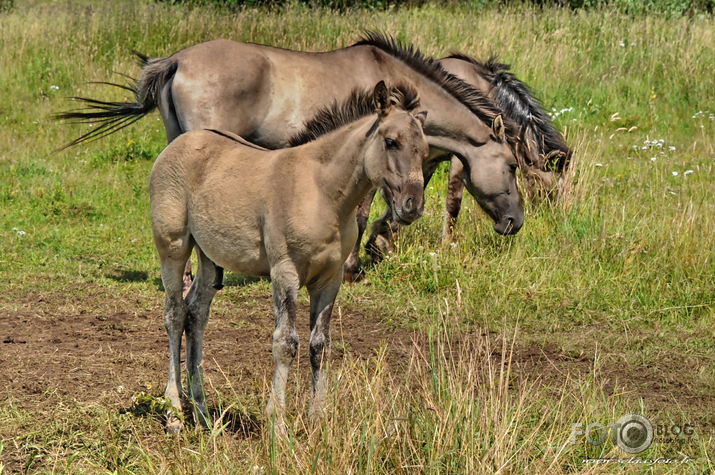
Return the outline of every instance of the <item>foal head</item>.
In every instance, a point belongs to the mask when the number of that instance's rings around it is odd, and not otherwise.
[[[375,86],[373,93],[373,102],[378,118],[368,132],[368,141],[365,159],[365,171],[373,186],[382,188],[397,221],[403,224],[409,224],[422,215],[424,203],[423,190],[423,164],[428,154],[428,144],[422,129],[427,115],[426,111],[413,113],[419,106],[419,100],[415,91],[405,87],[389,90],[382,81]]]

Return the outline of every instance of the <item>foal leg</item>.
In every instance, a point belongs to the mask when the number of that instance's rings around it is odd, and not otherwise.
[[[323,364],[327,361],[328,351],[330,344],[330,335],[329,331],[332,309],[341,283],[340,272],[336,272],[335,276],[325,285],[319,287],[309,287],[310,301],[310,359],[312,370],[312,396],[309,409],[309,417],[318,418],[323,415],[325,401],[327,394],[327,379],[326,372],[321,370]]]
[[[285,424],[283,420],[285,405],[285,395],[288,373],[293,360],[297,352],[299,341],[296,329],[296,321],[297,297],[299,286],[299,280],[297,272],[292,262],[285,260],[271,267],[275,321],[275,329],[273,333],[272,353],[275,367],[274,372],[271,395],[266,408],[266,412],[269,417],[275,417],[276,428],[280,434],[285,434]]]
[[[186,335],[186,350],[189,394],[194,405],[196,419],[206,428],[210,427],[210,419],[206,406],[203,379],[202,353],[204,336],[209,317],[211,302],[217,291],[214,287],[217,271],[216,265],[197,247],[197,252],[199,259],[198,273],[187,298],[188,316],[185,327]]]
[[[464,187],[464,167],[461,161],[455,157],[451,158],[448,186],[446,201],[446,207],[442,233],[443,243],[448,243],[452,241],[454,227],[456,223],[461,207]]]
[[[358,229],[357,239],[354,247],[347,259],[344,265],[344,272],[343,277],[346,282],[356,282],[361,276],[361,272],[359,258],[359,253],[362,237],[367,226],[371,205],[377,189],[373,189],[363,200],[358,207],[356,213]]]
[[[177,416],[182,413],[181,394],[181,374],[180,365],[181,341],[187,314],[187,308],[182,296],[183,281],[182,276],[185,259],[162,256],[161,274],[166,296],[165,300],[164,321],[169,341],[169,369],[168,380],[164,395],[174,408],[168,411],[166,425],[168,431],[176,433],[182,429],[183,424]]]

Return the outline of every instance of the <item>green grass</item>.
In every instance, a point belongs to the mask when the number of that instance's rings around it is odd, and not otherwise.
[[[437,57],[457,50],[480,57],[496,52],[537,93],[549,111],[567,109],[554,120],[575,149],[574,174],[563,202],[553,206],[529,204],[524,228],[516,237],[498,237],[471,198],[466,198],[453,247],[439,241],[447,172],[442,168],[429,188],[425,217],[403,231],[398,252],[369,270],[365,284],[345,286],[338,297],[344,313],[354,310],[380,315],[389,326],[417,330],[432,342],[426,355],[417,350],[398,372],[381,353],[366,361],[347,358],[333,375],[333,413],[318,430],[303,420],[304,398],[294,403],[289,442],[274,441],[266,429],[242,438],[214,431],[210,435],[191,430],[176,440],[164,436],[158,419],[118,411],[130,405],[126,397],[85,407],[69,397],[42,396],[53,404],[38,411],[25,407],[22,393],[0,408],[0,460],[10,460],[14,468],[79,471],[284,472],[588,471],[583,457],[623,457],[617,448],[567,444],[572,422],[612,422],[628,412],[642,413],[656,421],[694,420],[702,428],[685,445],[657,443],[640,457],[691,457],[695,472],[713,471],[714,431],[712,406],[715,383],[714,325],[715,131],[712,67],[715,62],[715,22],[708,16],[669,19],[657,16],[626,16],[610,10],[570,11],[517,7],[479,11],[452,7],[335,13],[296,6],[281,11],[247,10],[240,13],[139,2],[27,2],[0,14],[0,232],[0,314],[19,310],[33,294],[61,295],[92,288],[154,312],[160,301],[158,264],[151,238],[147,183],[152,161],[166,143],[158,115],[151,115],[125,131],[92,145],[54,152],[83,129],[50,121],[49,114],[71,106],[62,97],[74,95],[121,99],[117,92],[85,81],[121,79],[114,71],[138,75],[131,49],[159,57],[200,41],[221,37],[317,51],[351,44],[364,28],[389,32]],[[507,361],[522,348],[555,348],[564,358],[592,360],[589,377],[544,378],[538,368],[524,380],[490,357],[496,346]],[[228,388],[211,392],[219,407],[260,419],[264,386]],[[232,276],[217,305],[233,310],[270,291],[264,280],[239,286]],[[659,377],[671,398],[665,403],[642,389]],[[456,359],[447,356],[452,340],[485,333],[461,348]],[[612,380],[622,369],[628,376],[642,371],[644,381]],[[687,397],[700,403],[677,403],[677,381]],[[297,395],[308,384],[297,375]],[[88,311],[107,311],[108,304]]]

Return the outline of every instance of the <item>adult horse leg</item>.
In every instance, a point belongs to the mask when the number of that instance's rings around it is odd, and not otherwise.
[[[373,189],[363,200],[358,207],[356,214],[358,229],[357,239],[354,247],[347,259],[344,265],[343,279],[348,282],[354,282],[359,280],[363,275],[360,267],[359,254],[362,237],[366,228],[373,199],[377,189]]]
[[[288,260],[284,260],[272,267],[270,272],[272,281],[275,321],[275,329],[273,333],[272,353],[275,367],[274,372],[271,395],[266,408],[266,412],[269,417],[275,417],[275,426],[278,433],[282,435],[286,434],[285,424],[283,419],[285,406],[285,395],[287,379],[290,367],[297,352],[299,341],[296,329],[296,322],[297,296],[299,285],[299,279],[294,264]]]
[[[186,300],[188,308],[188,317],[185,323],[186,339],[186,349],[188,380],[188,390],[194,406],[196,419],[206,428],[210,428],[210,418],[206,407],[203,377],[202,355],[204,334],[209,317],[211,302],[217,291],[216,287],[217,267],[197,245],[196,252],[199,258],[199,266],[197,275]]]
[[[330,335],[329,331],[331,315],[335,299],[341,284],[340,271],[327,284],[320,287],[309,287],[310,301],[310,359],[312,370],[312,396],[309,409],[309,418],[320,418],[323,414],[327,393],[327,377],[323,365],[327,360],[330,343]]]
[[[169,341],[169,373],[165,396],[173,407],[167,413],[166,427],[168,431],[177,433],[184,427],[180,417],[182,413],[181,394],[181,374],[180,365],[181,341],[185,326],[188,310],[187,306],[182,296],[183,281],[182,277],[184,266],[192,247],[189,236],[182,236],[175,239],[168,239],[164,242],[157,239],[157,243],[161,260],[161,275],[166,297],[165,299],[164,322]]]
[[[450,162],[450,168],[446,201],[446,207],[442,235],[443,243],[448,243],[452,241],[454,228],[461,208],[461,204],[463,196],[464,185],[464,167],[461,161],[453,156]]]

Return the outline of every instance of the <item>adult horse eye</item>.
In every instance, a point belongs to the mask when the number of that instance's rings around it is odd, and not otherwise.
[[[400,143],[395,140],[390,138],[385,138],[385,145],[388,150],[396,150],[400,148],[399,144]]]

